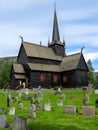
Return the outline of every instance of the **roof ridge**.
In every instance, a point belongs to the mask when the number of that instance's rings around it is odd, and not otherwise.
[[[72,56],[77,55],[82,53],[80,52],[72,54],[71,54],[64,57],[64,58],[67,57],[68,57]]]
[[[24,41],[26,42],[23,42],[23,44],[28,44],[38,46],[48,48],[48,46],[38,44],[29,42]]]

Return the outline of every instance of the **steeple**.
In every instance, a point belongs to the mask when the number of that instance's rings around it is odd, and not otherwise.
[[[54,17],[53,30],[52,37],[52,41],[60,41],[59,31],[57,18],[56,12],[56,8],[55,6],[54,13]]]

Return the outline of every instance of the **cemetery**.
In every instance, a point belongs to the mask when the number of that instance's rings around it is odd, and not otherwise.
[[[85,87],[82,89],[83,88],[77,89],[66,89],[60,90],[60,88],[57,89],[59,90],[47,89],[41,89],[40,87],[40,91],[38,88],[34,89],[29,89],[25,88],[18,90],[0,90],[0,130],[47,130],[97,130],[98,128],[98,95],[94,89],[93,90],[89,92],[89,88]],[[56,95],[57,92],[61,92],[60,93]]]

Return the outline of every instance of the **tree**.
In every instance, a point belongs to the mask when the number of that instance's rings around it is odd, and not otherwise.
[[[87,64],[89,70],[88,75],[88,82],[92,84],[96,84],[95,83],[94,71],[91,60],[89,60],[88,59]]]
[[[12,62],[8,60],[4,60],[0,66],[0,87],[2,88],[10,84],[10,75]]]

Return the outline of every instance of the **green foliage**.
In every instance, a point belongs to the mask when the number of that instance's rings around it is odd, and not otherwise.
[[[88,60],[87,65],[89,70],[88,75],[88,82],[92,84],[95,84],[96,80],[95,82],[94,71],[91,60]]]
[[[56,86],[52,89],[57,90],[58,90],[59,87],[62,91],[63,87],[61,86]]]
[[[2,88],[6,86],[7,85],[9,85],[10,81],[10,75],[12,62],[8,60],[4,60],[2,63],[1,65],[0,63],[0,87]]]

